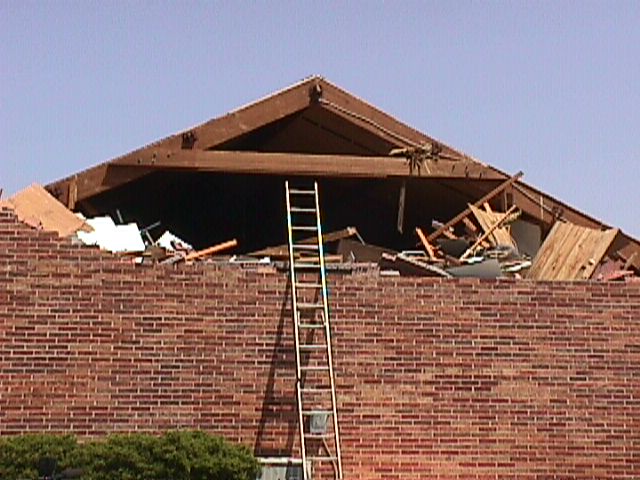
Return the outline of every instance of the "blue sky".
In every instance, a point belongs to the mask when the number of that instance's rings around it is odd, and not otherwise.
[[[524,170],[526,181],[577,208],[640,238],[640,193],[637,170],[640,157],[640,2],[581,2],[412,2],[345,1],[341,2],[259,2],[29,1],[3,0],[0,4],[0,184],[9,195],[34,181],[44,184],[217,116],[313,74],[319,74],[418,129],[485,162],[510,172]]]

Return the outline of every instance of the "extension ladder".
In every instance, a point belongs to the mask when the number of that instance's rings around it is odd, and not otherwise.
[[[285,182],[288,232],[289,256],[296,366],[296,393],[302,462],[303,480],[309,480],[311,475],[307,468],[307,461],[313,465],[324,462],[332,465],[336,479],[343,480],[334,372],[333,367],[325,264],[317,182],[311,185],[291,187],[289,181]]]

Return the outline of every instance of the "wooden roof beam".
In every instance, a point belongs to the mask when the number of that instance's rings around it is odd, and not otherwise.
[[[310,90],[318,78],[310,78],[270,96],[229,113],[221,117],[210,120],[200,125],[169,136],[129,153],[85,170],[47,185],[47,190],[66,205],[72,200],[79,201],[124,183],[132,181],[149,173],[141,169],[136,169],[125,172],[121,170],[116,176],[109,167],[122,161],[126,163],[157,148],[177,149],[203,149],[211,148],[307,108],[310,103]],[[77,185],[73,186],[74,178]],[[82,196],[79,192],[86,192]]]
[[[423,162],[420,171],[410,172],[409,164],[404,158],[375,156],[326,155],[236,151],[214,151],[156,149],[152,152],[145,152],[134,158],[121,159],[113,163],[113,167],[141,168],[146,170],[153,169],[177,169],[204,172],[244,173],[249,174],[302,175],[321,177],[350,177],[371,178],[400,177],[433,178],[466,178],[495,180],[502,177],[491,170],[476,162],[441,160]],[[82,198],[79,190],[77,198]]]

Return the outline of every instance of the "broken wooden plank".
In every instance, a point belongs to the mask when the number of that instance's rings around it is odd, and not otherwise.
[[[423,232],[419,227],[416,227],[416,232],[430,260],[434,260],[436,259],[433,247],[430,244],[427,238]]]
[[[495,221],[492,225],[488,227],[485,231],[467,251],[460,258],[460,260],[463,260],[473,253],[476,248],[497,229],[502,225],[503,225],[510,215],[517,208],[514,204],[508,211]]]
[[[477,207],[490,200],[494,197],[499,194],[522,177],[523,173],[522,170],[511,177],[487,194],[474,203],[473,205]],[[469,208],[467,208],[443,225],[437,230],[428,236],[428,241],[433,241],[454,225],[470,214]]]
[[[581,280],[590,278],[619,233],[618,229],[601,230],[584,227],[569,223],[558,221],[554,225],[551,231],[545,240],[533,261],[527,277],[537,280]]]
[[[515,220],[514,214],[516,207],[512,206],[505,214],[497,212],[493,212],[489,213],[477,208],[472,205],[468,206],[485,233],[479,237],[483,240],[488,239],[491,244],[495,246],[500,245],[504,245],[515,246],[514,240],[511,236],[510,231],[503,227],[510,221]],[[499,221],[499,226],[494,225]],[[488,230],[492,231],[487,234]]]
[[[59,236],[64,237],[72,235],[81,230],[90,233],[93,229],[85,221],[78,217],[42,187],[38,184],[33,184],[4,201],[2,203],[13,209],[20,220],[34,227],[49,231],[57,232]]]
[[[235,247],[238,243],[236,239],[233,239],[228,241],[217,244],[199,251],[193,252],[185,256],[184,259],[185,261],[189,261],[193,260],[217,253]]]

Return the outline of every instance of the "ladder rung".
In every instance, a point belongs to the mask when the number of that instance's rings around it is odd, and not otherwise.
[[[310,226],[299,225],[295,226],[291,226],[292,230],[296,230],[313,231],[317,231],[317,226]]]
[[[321,415],[333,415],[333,411],[331,410],[303,410],[302,413],[304,416]]]
[[[297,283],[295,284],[296,288],[313,288],[317,289],[322,288],[322,285],[321,284],[309,283]]]
[[[306,264],[304,263],[313,264],[319,264],[320,260],[318,256],[308,256],[309,255],[302,257],[302,256],[297,258],[296,261],[297,259],[296,265],[301,264],[299,263]]]
[[[301,268],[318,269],[320,268],[320,264],[319,263],[315,264],[311,263],[295,263],[294,261],[294,267],[297,268]]]
[[[320,387],[312,388],[307,388],[303,387],[299,390],[304,393],[327,393],[331,392],[331,388],[330,387],[318,388]]]
[[[324,304],[320,303],[321,304],[313,303],[297,303],[297,308],[300,310],[318,309],[322,309],[324,308]]]
[[[305,433],[305,438],[312,439],[322,439],[333,438],[334,435],[331,433]]]
[[[336,462],[337,460],[338,459],[334,456],[308,456],[307,454],[306,458],[307,460],[314,461],[323,462],[321,461],[332,462]]]
[[[318,245],[313,244],[309,245],[305,244],[294,244],[293,247],[294,249],[299,250],[317,250],[319,249]]]
[[[323,323],[307,324],[300,323],[298,326],[302,329],[315,329],[324,328],[324,324]]]
[[[327,347],[326,345],[322,344],[309,344],[307,345],[301,345],[299,346],[300,350],[315,350],[326,349]]]
[[[301,365],[300,370],[305,371],[328,371],[330,367],[326,366],[302,366]]]
[[[291,207],[290,210],[291,212],[308,213],[315,213],[316,211],[316,209],[314,208],[298,207]]]
[[[304,195],[315,194],[315,190],[307,190],[293,189],[289,189],[289,193],[292,194]]]

